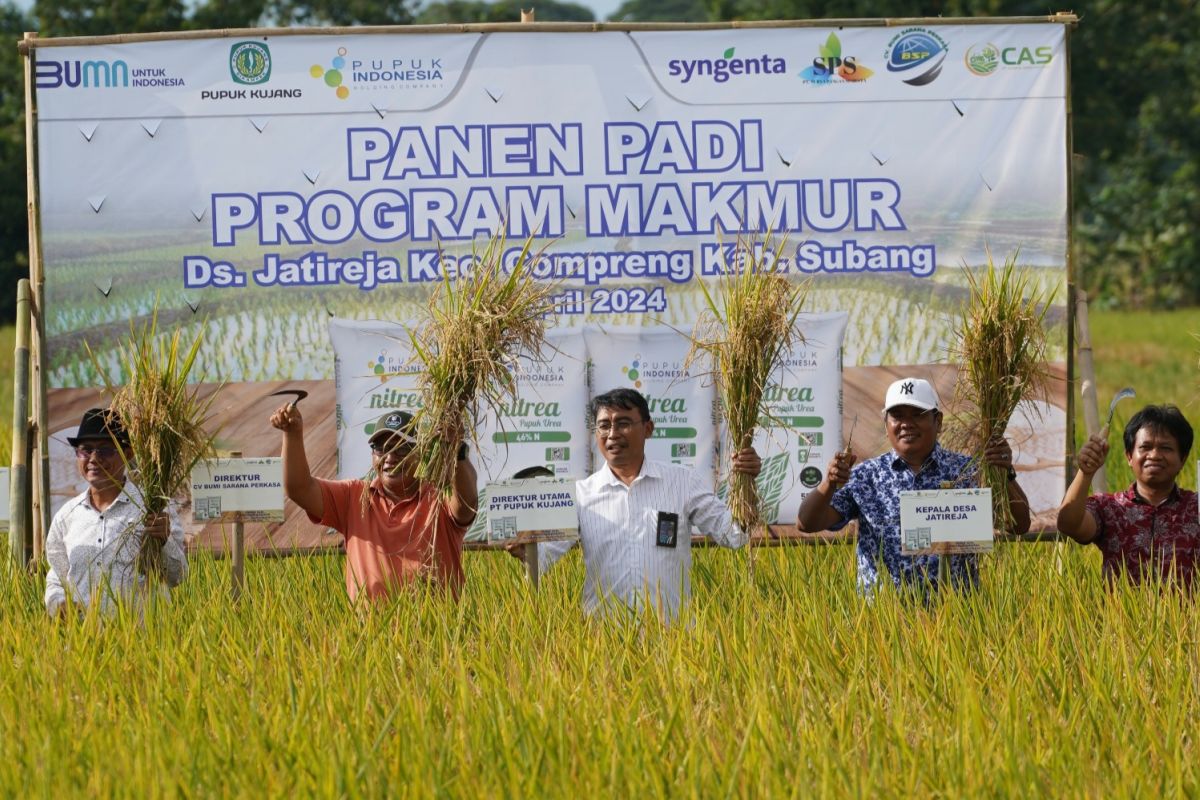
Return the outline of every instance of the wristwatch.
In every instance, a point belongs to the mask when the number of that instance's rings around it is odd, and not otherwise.
[[[1007,473],[1007,478],[1008,482],[1015,482],[1017,479],[1017,474],[1013,466],[1009,465]]]
[[[458,450],[457,455],[457,460],[460,461],[466,460],[468,453],[468,445],[466,442],[462,442]]]

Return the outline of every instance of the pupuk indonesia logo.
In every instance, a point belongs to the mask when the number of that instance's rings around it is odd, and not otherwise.
[[[349,96],[350,90],[344,83],[344,72],[346,65],[347,48],[339,47],[328,68],[318,65],[310,66],[310,75],[315,79],[322,80],[328,87],[332,88],[339,99],[345,99]]]
[[[885,55],[888,71],[899,75],[905,83],[915,86],[922,86],[933,82],[940,74],[949,50],[947,42],[934,32],[924,28],[909,28],[901,32],[889,42]]]
[[[271,57],[269,49],[265,43],[254,41],[246,41],[233,44],[231,48],[229,61],[231,77],[236,84],[255,85],[265,83],[270,79],[271,71]]]
[[[811,65],[798,74],[806,83],[818,85],[831,85],[835,83],[861,83],[873,75],[874,71],[861,64],[856,56],[843,55],[841,43],[836,34],[831,32],[825,43],[820,46],[818,56],[814,58]]]
[[[622,366],[621,371],[634,387],[639,389],[643,386],[640,377],[641,355],[639,352],[633,359],[628,366]]]

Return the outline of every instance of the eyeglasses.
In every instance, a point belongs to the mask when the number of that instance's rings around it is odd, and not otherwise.
[[[387,439],[376,442],[370,443],[370,448],[373,453],[380,455],[392,453],[405,454],[409,452],[413,449],[413,444],[408,442],[396,442]]]
[[[594,426],[594,430],[601,436],[607,437],[614,432],[624,435],[629,433],[636,425],[643,424],[639,421],[635,421],[627,419],[620,419],[613,423],[606,420],[598,423]]]
[[[886,412],[886,418],[894,425],[899,425],[906,422],[916,424],[924,424],[929,423],[936,419],[939,412],[936,408],[927,410],[911,412],[902,412],[899,416],[891,410]]]
[[[94,455],[101,460],[106,460],[115,457],[119,451],[117,448],[110,446],[97,446],[79,445],[74,448],[76,458],[85,460]]]

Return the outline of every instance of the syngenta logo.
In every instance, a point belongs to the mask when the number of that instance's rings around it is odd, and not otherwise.
[[[64,86],[72,88],[125,88],[130,86],[130,69],[124,60],[55,61],[51,60],[38,60],[35,66],[35,84],[37,88],[49,89]]]
[[[786,59],[765,54],[749,58],[735,57],[735,48],[731,47],[725,50],[721,58],[715,59],[673,59],[668,62],[668,75],[680,78],[680,82],[686,84],[698,77],[707,77],[718,83],[727,82],[732,76],[768,74],[786,74],[787,70]]]

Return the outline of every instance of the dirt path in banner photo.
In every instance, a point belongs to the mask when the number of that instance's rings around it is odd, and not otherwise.
[[[232,384],[222,387],[213,409],[222,423],[218,446],[221,451],[239,450],[246,457],[279,456],[281,436],[267,422],[271,413],[284,399],[267,395],[281,389],[304,389],[310,393],[300,407],[304,413],[306,450],[313,473],[320,477],[336,477],[336,442],[333,381],[282,381]],[[1020,482],[1031,500],[1035,514],[1033,530],[1053,530],[1054,513],[1064,488],[1064,458],[1067,412],[1059,405],[1065,398],[1065,369],[1054,366],[1056,404],[1041,407],[1041,421],[1031,422],[1019,411],[1009,428]],[[844,373],[843,433],[848,435],[856,413],[859,417],[852,445],[861,460],[888,449],[881,418],[881,403],[888,384],[901,377],[922,376],[933,380],[944,402],[952,397],[957,371],[953,366],[892,367],[848,367]],[[65,438],[72,435],[84,410],[103,403],[98,390],[64,389],[51,391],[50,439],[52,503],[54,509],[84,488]],[[246,524],[247,549],[270,552],[338,547],[342,537],[312,524],[292,503],[287,503],[285,522],[272,525]],[[185,500],[179,508],[191,548],[224,550],[232,532],[216,522],[200,526],[191,521],[190,504]],[[796,530],[778,526],[772,532],[777,536],[790,537]],[[211,392],[214,387],[206,385],[201,392]]]

